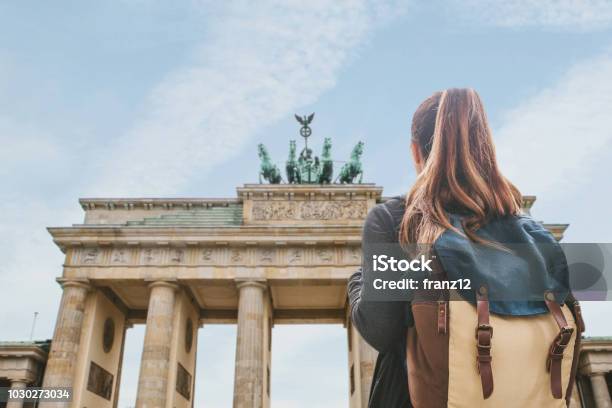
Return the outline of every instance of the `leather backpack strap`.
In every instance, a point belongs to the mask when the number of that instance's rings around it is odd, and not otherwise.
[[[442,334],[446,335],[448,332],[448,301],[444,300],[438,300],[437,305],[437,330],[438,334]]]
[[[546,305],[548,309],[554,318],[559,328],[559,332],[551,345],[546,365],[547,370],[550,372],[551,383],[551,391],[554,398],[559,399],[563,398],[562,381],[561,375],[562,367],[562,361],[564,352],[571,339],[575,328],[568,326],[565,316],[559,304],[556,301],[553,292],[546,292],[544,297]]]
[[[570,309],[574,317],[578,331],[575,341],[570,378],[566,392],[566,405],[569,407],[572,394],[575,382],[580,354],[581,339],[581,335],[585,330],[585,326],[580,305],[571,292],[566,299],[566,304]]]
[[[577,328],[581,334],[585,331],[585,325],[584,320],[582,314],[580,303],[576,299],[570,291],[566,299],[566,303],[570,308],[575,319]]]
[[[491,350],[493,330],[489,322],[489,311],[488,290],[483,284],[476,293],[476,301],[478,324],[475,335],[477,343],[477,366],[481,379],[484,400],[490,397],[493,391],[493,376],[491,363],[492,361]]]
[[[450,298],[450,291],[447,289],[441,289],[437,291],[437,319],[436,323],[437,327],[437,333],[440,335],[448,335],[448,326],[449,322],[448,318],[449,314],[449,307],[448,303]],[[447,276],[437,254],[435,258],[434,258],[432,267],[434,271],[431,276],[431,280],[447,281]]]

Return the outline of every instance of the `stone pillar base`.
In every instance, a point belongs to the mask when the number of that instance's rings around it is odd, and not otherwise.
[[[15,380],[11,380],[11,390],[17,390],[26,389],[27,387],[27,381],[24,379],[13,379]],[[22,408],[23,406],[23,400],[18,401],[12,400],[14,401],[9,401],[6,406],[6,408]]]

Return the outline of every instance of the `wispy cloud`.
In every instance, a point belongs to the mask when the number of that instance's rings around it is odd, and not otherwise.
[[[297,107],[314,102],[321,93],[333,86],[341,69],[355,54],[359,47],[378,24],[403,11],[402,2],[370,0],[337,1],[321,0],[310,2],[266,0],[254,3],[246,1],[207,3],[213,10],[207,39],[193,54],[192,62],[171,72],[153,91],[147,105],[147,114],[115,144],[110,146],[107,163],[103,161],[104,177],[93,184],[91,194],[113,195],[138,194],[164,194],[177,192],[190,178],[234,157],[254,133],[293,111]]]
[[[607,53],[574,66],[550,88],[542,90],[507,113],[502,124],[496,133],[500,163],[507,176],[516,183],[523,193],[534,194],[539,197],[533,212],[536,216],[549,222],[569,222],[570,226],[566,234],[565,242],[609,242],[612,229],[612,220],[609,216],[609,204],[612,199],[610,176],[612,172],[612,89],[612,54]],[[609,318],[612,308],[610,302],[584,302],[583,307],[588,335],[609,335]]]
[[[560,78],[554,86],[544,89],[506,113],[497,132],[500,159],[504,168],[526,193],[536,193],[556,200],[572,196],[585,185],[594,185],[605,172],[601,170],[611,167],[608,159],[612,153],[612,53],[606,53],[600,56],[576,65]],[[591,199],[612,193],[606,188],[593,190]]]
[[[531,27],[560,29],[595,30],[608,27],[612,24],[612,3],[607,0],[507,0],[503,1],[495,0],[452,0],[456,6],[455,11],[459,11],[463,16],[480,24],[487,24],[508,27]]]
[[[182,187],[223,162],[232,159],[254,134],[300,106],[314,102],[324,92],[333,87],[343,68],[357,56],[361,45],[365,43],[376,28],[403,11],[405,2],[365,0],[317,0],[309,2],[264,0],[256,2],[238,1],[196,3],[206,34],[187,62],[178,63],[151,91],[148,100],[142,103],[142,116],[117,137],[110,135],[103,143],[75,129],[77,121],[67,117],[65,127],[57,126],[51,129],[45,117],[29,121],[33,100],[28,93],[23,99],[25,118],[0,117],[0,140],[6,147],[0,151],[2,188],[0,204],[0,232],[5,239],[0,248],[0,277],[2,304],[0,322],[3,340],[27,338],[33,311],[42,312],[34,338],[51,336],[61,292],[53,279],[61,273],[62,254],[52,243],[44,227],[78,223],[82,215],[75,200],[78,195],[126,196],[168,194],[179,194]],[[126,356],[126,392],[121,405],[133,402],[142,332],[141,327],[131,337]],[[2,58],[0,90],[9,89],[14,82],[30,93],[35,88],[29,80],[17,81],[19,66],[7,68],[6,59]],[[58,116],[61,107],[55,99],[45,104],[42,110],[50,117]],[[15,98],[4,97],[6,107],[15,107]],[[88,88],[79,88],[78,99],[86,99]],[[222,355],[223,365],[231,368],[231,357]],[[97,129],[105,127],[102,121],[90,124]],[[93,79],[88,86],[96,90],[99,85]],[[53,81],[53,90],[66,90]],[[111,110],[102,108],[105,115],[112,118]],[[218,393],[209,383],[205,388]]]

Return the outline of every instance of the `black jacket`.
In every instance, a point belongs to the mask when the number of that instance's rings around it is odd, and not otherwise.
[[[413,323],[409,303],[405,302],[361,302],[362,275],[361,270],[352,275],[348,284],[348,293],[352,319],[353,323],[364,339],[379,352],[373,376],[368,407],[373,408],[412,408],[410,401],[408,389],[405,344],[407,327]],[[393,243],[398,241],[398,227],[404,212],[404,204],[402,199],[396,198],[375,207],[365,220],[363,242]]]

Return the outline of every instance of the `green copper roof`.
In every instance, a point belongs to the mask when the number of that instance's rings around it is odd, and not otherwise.
[[[38,347],[48,352],[51,342],[50,338],[49,340],[23,341],[0,341],[0,348],[17,347]]]
[[[236,203],[229,203],[225,206],[217,206],[174,212],[156,217],[144,218],[143,220],[126,222],[128,226],[158,226],[162,227],[166,226],[205,227],[217,227],[238,226],[242,224],[242,204]]]

